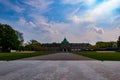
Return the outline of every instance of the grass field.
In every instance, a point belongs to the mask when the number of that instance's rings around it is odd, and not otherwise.
[[[98,60],[105,61],[120,61],[120,52],[115,52],[109,53],[105,53],[101,52],[103,53],[98,52],[100,53],[96,52],[77,52],[74,54],[76,54],[88,57]]]
[[[37,56],[44,55],[46,55],[54,53],[55,52],[35,52],[33,53],[0,53],[0,60],[7,60],[7,61],[11,60],[15,60],[24,58]]]

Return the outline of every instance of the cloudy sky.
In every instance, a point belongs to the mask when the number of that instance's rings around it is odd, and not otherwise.
[[[98,41],[116,41],[118,37],[119,35],[120,37],[120,0],[0,0],[0,23],[8,24],[12,26],[15,29],[23,33],[23,34],[25,41],[27,41],[33,39],[37,40],[43,43],[48,42],[46,43],[53,42],[61,42],[65,36],[69,41],[70,42],[76,42],[83,43],[88,42],[93,44]]]

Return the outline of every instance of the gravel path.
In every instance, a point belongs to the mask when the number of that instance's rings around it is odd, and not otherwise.
[[[48,55],[33,57],[29,58],[25,58],[21,60],[93,60],[93,59],[79,55],[74,54],[70,53],[58,53],[54,54]]]

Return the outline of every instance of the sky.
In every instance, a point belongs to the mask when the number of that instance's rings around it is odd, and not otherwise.
[[[55,42],[59,43],[66,37],[70,43],[89,43],[94,44],[99,41],[117,41],[118,37],[119,35],[120,37],[120,0],[0,0],[0,23],[12,25],[13,29],[20,31],[23,35],[25,41],[30,41],[28,40],[34,39],[42,43],[50,43]]]

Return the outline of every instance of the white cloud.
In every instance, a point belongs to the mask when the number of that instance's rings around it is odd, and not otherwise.
[[[36,15],[30,14],[32,15],[29,15],[35,23],[36,25],[36,29],[37,29],[36,33],[38,31],[38,35],[39,34],[37,38],[40,36],[42,36],[41,40],[39,37],[40,41],[45,42],[56,42],[61,41],[61,38],[64,38],[66,34],[67,31],[65,30],[67,30],[72,26],[70,24],[62,22],[56,22],[52,21],[48,22],[48,19],[41,15]]]
[[[8,7],[8,8],[13,10],[19,13],[20,11],[21,13],[24,9],[20,7],[19,6],[14,4],[7,0],[0,0],[0,4],[1,3]]]
[[[35,22],[37,27],[41,29],[39,30],[43,30],[45,32],[54,33],[54,32],[51,28],[51,24],[49,24],[47,19],[43,16],[37,15],[30,15],[28,16],[32,17],[34,22]]]
[[[120,15],[115,15],[113,18],[112,16],[110,20],[109,18],[111,26],[118,28],[119,27],[120,29]]]
[[[109,30],[104,30],[104,34],[99,34],[94,31],[90,30],[88,30],[88,31],[85,35],[80,38],[79,39],[83,42],[91,42],[89,43],[94,44],[99,41],[105,41],[103,42],[113,41],[117,41],[117,40],[120,35],[119,36],[120,32],[120,29],[115,29],[117,28]]]
[[[23,25],[26,23],[26,22],[24,18],[20,18],[18,22],[18,24]]]
[[[101,17],[107,17],[107,16],[112,14],[113,12],[112,11],[120,7],[119,3],[120,5],[120,0],[107,0],[105,1],[96,7],[92,10],[88,11],[90,12],[89,16],[92,17],[100,18]]]
[[[48,22],[48,20],[44,17],[42,16],[30,15],[33,16],[34,19],[32,19],[36,22],[36,26],[38,30],[38,33],[36,34],[40,34],[38,35],[35,34],[37,33],[28,32],[24,35],[31,37],[33,39],[35,39],[41,42],[58,42],[63,41],[61,40],[65,37],[67,37],[70,42],[82,42],[80,43],[84,42],[88,42],[94,44],[96,43],[94,42],[101,41],[116,41],[120,33],[120,29],[118,28],[113,29],[109,30],[105,29],[103,31],[103,28],[99,27],[97,27],[93,24],[92,24],[88,26],[85,26],[88,28],[84,28],[86,32],[82,31],[81,28],[77,29],[75,29],[79,26],[75,25],[73,26],[72,22],[71,24],[69,23],[65,23],[61,22],[61,23],[52,22]],[[25,18],[21,18],[21,23],[27,23],[25,22],[30,23],[28,22],[23,19]],[[41,32],[42,30],[46,32]],[[82,26],[84,25],[79,25]],[[35,32],[37,32],[36,30]]]
[[[62,22],[48,21],[48,19],[39,12],[43,12],[43,13],[50,8],[50,6],[53,2],[53,0],[35,0],[37,1],[29,0],[25,0],[23,1],[29,8],[28,12],[31,11],[31,12],[32,13],[28,13],[27,17],[23,18],[22,16],[19,20],[18,23],[19,26],[24,26],[20,28],[23,32],[26,38],[29,39],[35,39],[40,41],[41,42],[59,42],[65,37],[67,37],[70,42],[88,42],[95,43],[95,42],[100,40],[103,41],[107,41],[116,40],[120,33],[120,28],[119,30],[120,24],[120,16],[116,15],[118,16],[113,17],[114,13],[113,15],[112,11],[119,7],[120,1],[118,0],[104,0],[104,2],[91,8],[86,9],[82,12],[80,12],[81,10],[81,5],[85,5],[90,6],[95,4],[96,0],[63,0],[61,1],[65,4],[71,4],[72,6],[76,6],[76,4],[80,5],[79,8],[77,5],[77,8],[71,12],[67,15],[68,20],[72,21],[74,23],[69,22],[65,23],[66,22]],[[103,27],[108,27],[108,24],[107,26],[105,25],[104,24],[99,26],[98,22],[102,22],[102,21],[106,23],[107,21],[111,24],[110,29],[111,29],[111,26],[119,27],[112,30],[109,30],[108,30]],[[20,6],[18,9],[16,5],[18,12],[23,10],[19,10]],[[27,18],[28,17],[32,20],[28,20]],[[50,17],[48,16],[47,16],[48,18]],[[16,8],[11,8],[14,9]],[[33,10],[32,12],[31,9]],[[93,26],[96,25],[98,26]],[[102,26],[103,28],[100,27]],[[53,14],[52,16],[54,16]],[[91,27],[88,27],[89,26]],[[110,35],[112,36],[109,36]]]
[[[32,21],[27,21],[23,18],[21,17],[17,23],[18,24],[25,27],[29,27],[33,28],[36,27],[36,23],[35,25]]]
[[[79,41],[80,40],[82,42],[89,42],[95,44],[95,42],[100,41],[115,41],[118,37],[120,33],[120,28],[119,30],[120,22],[120,15],[115,15],[113,11],[114,10],[120,7],[120,0],[108,0],[104,1],[103,3],[101,3],[92,9],[91,8],[86,11],[82,14],[77,14],[80,13],[79,10],[80,12],[79,8],[76,8],[76,10],[74,10],[72,14],[69,14],[68,18],[67,16],[68,20],[69,20],[76,24],[77,26],[82,28],[83,27],[87,28],[85,33],[79,33],[85,35],[83,36],[78,36],[81,38],[77,38],[79,37],[75,35],[74,36],[77,40],[75,41]],[[80,31],[82,31],[81,28]],[[83,24],[85,25],[80,25]],[[102,26],[103,28],[100,27]],[[86,24],[87,23],[89,24]],[[105,25],[106,24],[108,25]],[[95,26],[96,25],[98,26]]]
[[[32,27],[36,27],[36,25],[32,22],[31,21],[27,23],[27,25]]]
[[[85,14],[77,14],[80,13],[78,9],[80,8],[77,8],[74,12],[73,10],[73,14],[69,14],[68,19],[69,20],[71,20],[73,22],[78,23],[76,24],[84,22],[89,22],[98,23],[100,21],[106,20],[107,21],[110,17],[114,15],[114,12],[113,11],[118,8],[120,7],[119,3],[120,5],[120,0],[105,0],[105,1],[101,3],[98,5],[97,5],[93,8],[92,9],[90,8],[85,12],[83,13]],[[71,1],[73,0],[69,0]]]
[[[88,29],[92,30],[93,31],[94,31],[99,34],[103,34],[104,32],[105,31],[101,28],[97,27],[93,25],[89,25]]]
[[[118,29],[114,28],[116,29],[106,30],[105,31],[104,35],[101,36],[102,40],[105,41],[117,41],[117,40],[120,35],[120,29]]]
[[[53,2],[53,0],[35,0],[37,1],[31,0],[26,0],[22,2],[24,2],[24,3],[32,7],[33,7],[33,8],[38,10],[38,12],[41,11],[41,13],[47,11],[49,7]]]
[[[70,4],[74,5],[79,4],[84,4],[91,5],[95,4],[96,0],[62,0],[62,3],[65,4]]]
[[[12,5],[11,4],[11,8],[15,11],[17,12],[21,12],[25,9],[18,7],[20,6]]]
[[[83,0],[62,0],[62,3],[67,4],[77,4],[83,2]]]
[[[72,22],[77,24],[87,22],[94,22],[94,19],[90,17],[83,17],[75,15],[70,15],[68,18],[68,20],[72,21]]]

